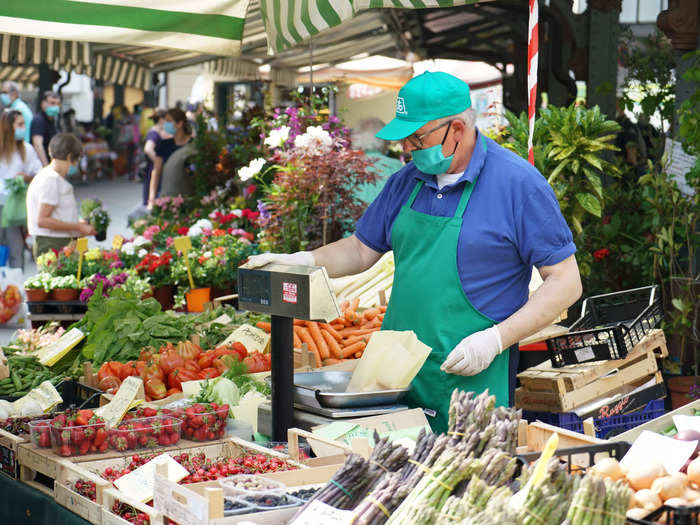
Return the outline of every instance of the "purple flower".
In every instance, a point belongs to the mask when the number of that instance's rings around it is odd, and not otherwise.
[[[265,221],[270,219],[270,214],[262,200],[258,200],[257,203],[257,208],[260,213],[260,218]]]
[[[81,292],[80,297],[80,301],[85,302],[86,302],[91,298],[94,293],[94,290],[90,288],[84,288]]]
[[[122,268],[124,265],[122,261],[115,261],[111,263],[110,266],[111,269],[115,269]]]

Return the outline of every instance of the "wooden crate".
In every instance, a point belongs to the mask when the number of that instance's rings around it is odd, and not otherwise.
[[[20,445],[28,441],[29,435],[24,435],[18,436],[4,430],[0,429],[0,472],[14,479],[19,479],[20,475],[20,467],[18,459],[18,450]]]
[[[105,492],[112,487],[112,483],[85,469],[78,471],[72,468],[75,463],[68,460],[61,460],[59,464],[60,468],[54,484],[54,500],[62,506],[70,510],[92,524],[99,525],[103,522],[103,506],[100,502],[105,501]],[[96,500],[94,501],[78,493],[72,488],[77,479],[82,479],[95,482],[96,488]]]
[[[550,360],[518,374],[518,378],[522,386],[516,389],[516,407],[528,410],[556,412],[569,412],[593,400],[609,394],[628,384],[657,373],[658,367],[656,359],[668,355],[664,333],[660,330],[654,330],[638,344],[625,359],[578,364],[559,368],[552,368]]]
[[[112,512],[113,504],[117,501],[128,504],[137,510],[148,515],[150,523],[154,525],[164,523],[162,516],[152,507],[132,499],[124,494],[112,489],[109,489],[104,492],[104,499],[105,503],[104,507],[100,507],[101,517],[101,525],[132,525],[128,521]]]

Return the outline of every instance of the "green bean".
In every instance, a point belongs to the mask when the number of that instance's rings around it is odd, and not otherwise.
[[[18,391],[22,389],[22,385],[20,377],[15,371],[11,371],[11,377],[15,387]]]

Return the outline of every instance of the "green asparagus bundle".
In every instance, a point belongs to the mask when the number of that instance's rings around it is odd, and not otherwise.
[[[628,508],[632,492],[625,484],[591,475],[586,475],[582,479],[574,495],[573,501],[566,516],[566,524],[571,525],[624,525],[626,521],[626,512]]]
[[[517,522],[523,525],[560,525],[564,519],[572,500],[572,495],[576,478],[572,476],[562,467],[557,459],[553,457],[547,465],[547,473],[544,479],[531,487],[522,506],[517,511]]]
[[[375,489],[362,500],[355,509],[355,519],[352,525],[381,525],[389,518],[393,509],[397,508],[410,492],[410,488],[403,482],[399,473],[391,473],[383,477]]]
[[[468,510],[466,515],[460,525],[520,525],[520,521],[508,504],[512,494],[509,490],[504,487],[500,487],[491,495],[485,509],[481,511],[472,512]]]

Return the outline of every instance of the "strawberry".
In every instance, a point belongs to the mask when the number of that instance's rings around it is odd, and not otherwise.
[[[98,446],[98,451],[101,452],[105,452],[107,449],[108,445],[107,441],[105,441]]]
[[[128,443],[126,438],[119,436],[121,437],[117,437],[115,441],[114,448],[119,451],[124,451],[128,449]]]
[[[50,436],[48,432],[41,432],[39,435],[39,447],[44,448],[50,448],[51,446]]]
[[[103,428],[101,428],[96,431],[94,440],[94,444],[99,447],[107,438],[107,431]]]
[[[72,455],[72,451],[70,446],[68,445],[61,445],[59,448],[59,455],[66,457],[67,457]]]
[[[86,440],[79,444],[79,454],[81,455],[85,455],[88,451],[90,447],[90,442]]]

